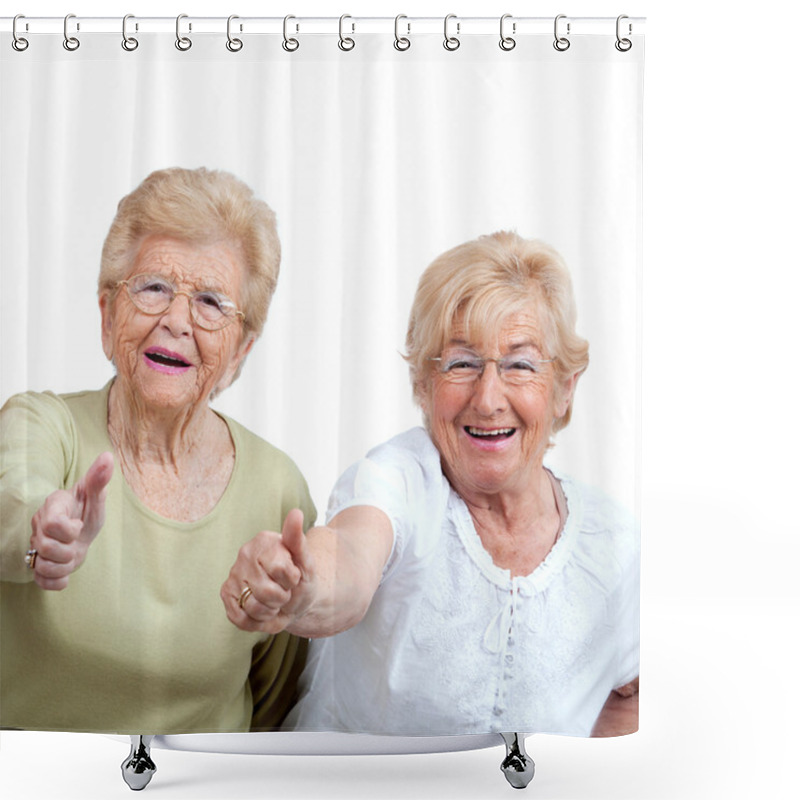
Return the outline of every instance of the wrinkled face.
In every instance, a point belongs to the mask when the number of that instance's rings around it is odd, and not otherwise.
[[[510,314],[492,336],[470,341],[457,318],[450,342],[445,346],[441,361],[436,361],[427,386],[421,393],[421,403],[431,435],[441,455],[445,474],[462,497],[472,498],[504,492],[527,491],[538,476],[554,420],[566,413],[576,378],[557,384],[553,363],[541,363],[553,355],[543,350],[544,335],[533,312]],[[480,363],[480,359],[503,359],[502,365],[486,360],[482,373],[469,379],[469,367]]]
[[[117,292],[104,294],[100,299],[103,327],[103,345],[105,353],[116,365],[118,378],[126,389],[147,407],[180,409],[206,402],[213,391],[223,389],[230,383],[240,363],[253,344],[254,337],[243,338],[243,329],[240,317],[222,330],[208,331],[195,324],[190,313],[190,298],[185,294],[177,294],[170,307],[159,315],[148,315],[137,309],[123,286]],[[211,291],[228,296],[239,308],[243,297],[244,262],[239,245],[224,241],[204,246],[158,234],[143,239],[127,278],[145,273],[165,277],[181,292]]]

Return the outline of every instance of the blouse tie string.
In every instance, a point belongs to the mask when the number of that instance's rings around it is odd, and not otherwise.
[[[511,633],[514,613],[516,605],[516,587],[512,587],[506,594],[506,597],[497,613],[488,624],[483,637],[483,645],[486,650],[495,654],[502,651]]]

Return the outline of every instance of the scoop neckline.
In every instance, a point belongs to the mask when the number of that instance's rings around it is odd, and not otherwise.
[[[138,497],[127,481],[121,469],[114,470],[123,487],[123,495],[141,512],[151,519],[161,524],[188,532],[204,526],[215,517],[226,502],[239,470],[239,461],[240,443],[238,432],[230,419],[223,413],[211,408],[212,413],[216,414],[225,424],[230,436],[234,449],[234,463],[229,480],[217,502],[209,512],[197,520],[191,521],[183,521],[164,516],[150,508]],[[118,463],[118,456],[108,433],[109,404],[110,389],[114,381],[112,380],[104,387],[105,399],[104,397],[105,417],[103,431],[103,437],[115,459]]]
[[[471,559],[485,576],[498,587],[508,590],[516,587],[524,594],[542,591],[563,569],[575,545],[582,510],[580,498],[571,479],[557,473],[549,467],[545,467],[561,488],[564,497],[566,516],[556,541],[542,562],[531,573],[511,577],[511,570],[496,565],[481,541],[466,503],[451,485],[448,503],[453,509],[458,537]]]

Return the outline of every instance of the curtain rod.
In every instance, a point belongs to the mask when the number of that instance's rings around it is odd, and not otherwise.
[[[463,17],[448,15],[446,24],[444,17],[368,17],[345,15],[341,17],[312,17],[300,16],[278,17],[207,17],[180,15],[179,23],[182,31],[197,34],[234,32],[238,34],[283,34],[287,27],[294,34],[344,34],[399,32],[403,35],[442,34],[447,23],[447,31],[455,35],[496,34],[501,30],[501,17]],[[598,34],[628,36],[644,33],[645,17],[571,17],[565,14],[555,17],[518,17],[504,15],[502,23],[503,35],[553,34],[555,28],[571,35]],[[0,18],[0,31],[22,35],[27,34],[122,33],[123,17],[83,17],[77,14],[65,17],[42,17],[19,15]],[[175,32],[178,25],[178,17],[138,17],[128,14],[125,25],[127,34]]]

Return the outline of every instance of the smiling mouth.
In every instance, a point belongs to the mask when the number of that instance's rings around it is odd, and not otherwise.
[[[492,441],[507,439],[514,435],[516,429],[512,427],[487,430],[469,426],[465,426],[464,431],[470,436],[476,439]]]
[[[176,355],[170,355],[164,352],[158,351],[149,351],[144,354],[147,359],[156,364],[162,365],[167,367],[180,368],[190,367],[190,364]]]

